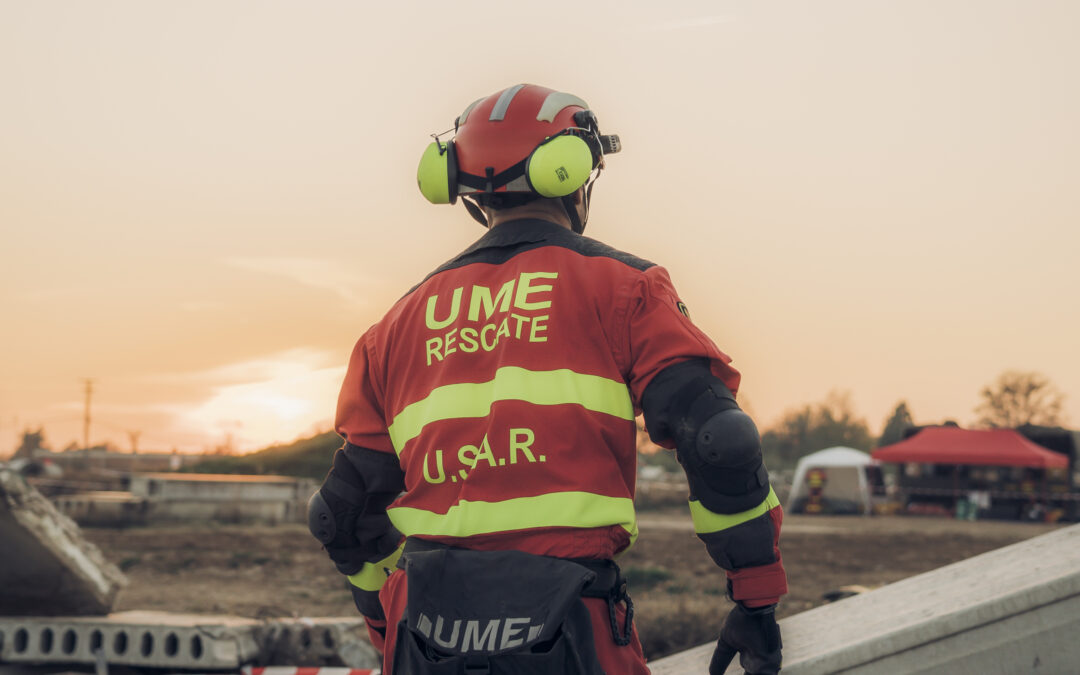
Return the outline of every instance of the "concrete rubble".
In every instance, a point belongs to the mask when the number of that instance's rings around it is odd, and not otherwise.
[[[254,632],[263,648],[256,662],[262,664],[302,664],[306,666],[324,666],[340,664],[350,668],[375,668],[381,664],[381,657],[368,640],[366,624],[360,616],[350,617],[300,618],[279,618],[263,622]]]
[[[185,670],[236,670],[245,665],[301,664],[311,666],[377,667],[381,659],[366,639],[366,629],[361,617],[256,619],[143,611],[109,613],[126,578],[94,545],[83,539],[78,527],[16,473],[0,468],[0,666],[7,668],[45,664],[93,665],[100,673],[110,665]]]
[[[1035,672],[1050,673],[1076,673],[1080,659],[1080,525],[1073,525],[781,620],[784,647],[783,673],[792,675],[926,673],[970,674]],[[679,675],[706,672],[714,644],[708,644],[650,663],[653,675]],[[726,673],[742,673],[735,663]]]
[[[0,468],[0,590],[0,615],[29,614],[42,616],[107,614],[112,608],[117,594],[127,582],[120,570],[106,560],[98,548],[83,538],[76,524],[57,510],[49,501],[14,472]]]

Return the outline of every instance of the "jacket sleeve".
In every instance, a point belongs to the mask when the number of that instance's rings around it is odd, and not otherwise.
[[[691,321],[687,307],[679,298],[665,269],[655,265],[639,275],[635,284],[627,295],[629,304],[626,310],[626,328],[620,332],[628,344],[617,344],[617,353],[627,354],[626,377],[636,411],[640,411],[645,389],[655,376],[669,366],[692,359],[708,358],[711,372],[722,381],[733,393],[737,393],[741,378],[740,373],[730,365],[732,359],[718,349],[714,342]],[[661,444],[671,449],[675,444]]]
[[[388,432],[383,401],[383,387],[373,348],[375,328],[373,327],[360,338],[354,347],[338,399],[335,420],[335,429],[349,444],[393,455],[395,452]]]
[[[334,457],[334,465],[322,487],[343,527],[338,528],[345,531],[342,550],[334,551],[329,543],[326,548],[340,570],[347,576],[356,606],[367,622],[373,643],[379,648],[385,635],[386,620],[378,595],[388,576],[395,568],[403,546],[403,537],[392,525],[386,513],[387,506],[404,490],[404,476],[388,434],[379,382],[371,345],[373,331],[369,331],[357,343],[352,353],[337,404],[335,428],[346,442]]]
[[[643,273],[630,297],[627,315],[629,343],[624,350],[631,355],[627,379],[636,411],[641,409],[645,390],[657,375],[669,367],[689,360],[706,359],[712,375],[721,380],[733,395],[737,393],[741,375],[730,364],[732,359],[719,350],[712,340],[691,322],[687,308],[680,300],[666,271],[660,267],[653,267]],[[778,500],[770,487],[764,501],[745,511],[734,513],[719,513],[708,510],[691,492],[690,508],[696,532],[715,562],[726,571],[732,598],[752,607],[774,604],[788,589],[779,546],[779,538],[783,513]],[[652,437],[659,445],[670,449],[675,447],[674,437]]]

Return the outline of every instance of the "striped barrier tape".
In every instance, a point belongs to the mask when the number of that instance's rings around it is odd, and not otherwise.
[[[242,675],[380,675],[380,669],[355,669],[344,667],[296,667],[282,666],[256,667],[246,666],[241,669]]]

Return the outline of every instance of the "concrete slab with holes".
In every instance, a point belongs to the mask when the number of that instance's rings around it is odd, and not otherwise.
[[[260,620],[238,617],[176,614],[164,612],[130,611],[99,617],[0,617],[0,664],[74,664],[210,670],[234,670],[248,663],[344,664],[353,668],[376,667],[381,660],[364,636],[365,631],[361,618],[289,618]]]

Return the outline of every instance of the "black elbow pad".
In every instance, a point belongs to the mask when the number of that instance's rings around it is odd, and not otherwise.
[[[712,512],[724,514],[738,513],[755,507],[764,501],[769,491],[768,474],[763,462],[760,436],[752,419],[737,406],[732,393],[721,380],[711,373],[706,360],[691,360],[669,367],[656,376],[646,389],[642,403],[647,429],[655,442],[674,440],[678,451],[678,458],[687,475],[691,496]]]
[[[760,438],[756,426],[748,415],[739,409],[726,409],[718,412],[701,424],[695,441],[687,452],[679,448],[679,458],[688,476],[692,493],[711,512],[725,514],[738,513],[756,507],[766,499],[770,488],[767,471],[763,462]]]
[[[739,467],[751,462],[758,462],[762,459],[761,448],[761,439],[755,424],[749,416],[739,408],[721,410],[711,417],[701,426],[696,438],[698,451],[704,461],[719,467]]]

